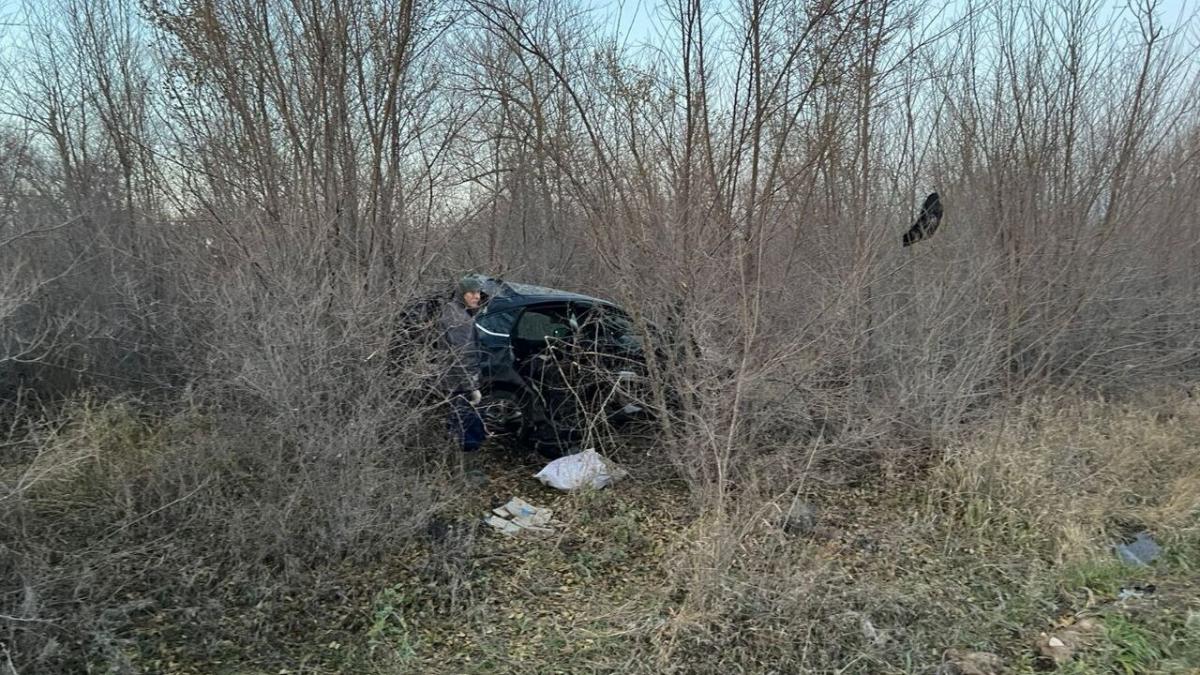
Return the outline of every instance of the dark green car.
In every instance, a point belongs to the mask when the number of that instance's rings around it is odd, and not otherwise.
[[[628,314],[610,301],[560,290],[502,280],[480,275],[484,304],[474,318],[480,346],[482,412],[490,435],[505,437],[514,446],[532,448],[547,456],[556,456],[595,442],[598,437],[647,416],[648,404],[644,385],[646,372],[643,341]],[[435,349],[437,308],[451,296],[447,293],[432,295],[406,309],[391,350],[393,363],[402,362],[409,348],[420,343]]]

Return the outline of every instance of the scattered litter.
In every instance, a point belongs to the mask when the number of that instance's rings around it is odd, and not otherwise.
[[[492,510],[491,514],[487,515],[484,520],[488,525],[505,534],[516,535],[527,531],[541,533],[551,533],[553,529],[550,524],[553,513],[550,509],[540,508],[532,505],[518,497],[513,497],[509,502]]]
[[[498,516],[492,515],[485,519],[486,523],[495,529],[505,534],[512,535],[518,534],[523,530],[520,526],[510,521]]]
[[[1122,587],[1119,592],[1118,597],[1119,600],[1127,600],[1135,598],[1140,598],[1153,593],[1157,590],[1155,584],[1149,584],[1144,586],[1138,585],[1127,587]]]
[[[557,489],[569,491],[587,487],[599,489],[611,484],[625,477],[628,473],[591,449],[579,453],[562,457],[551,462],[534,476],[546,484]]]
[[[1162,551],[1161,547],[1150,537],[1149,533],[1143,531],[1136,534],[1134,541],[1127,544],[1117,544],[1115,548],[1120,558],[1126,563],[1137,566],[1146,566],[1161,555]]]
[[[507,515],[511,517],[513,521],[522,527],[543,527],[549,523],[553,512],[549,509],[536,507],[518,497],[513,497],[509,502],[495,510],[499,516],[503,517]]]

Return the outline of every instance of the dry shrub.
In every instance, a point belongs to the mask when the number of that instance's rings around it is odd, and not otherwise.
[[[443,479],[445,449],[439,412],[411,405],[428,369],[419,355],[405,372],[388,372],[386,350],[393,304],[378,300],[332,299],[302,275],[279,274],[267,292],[251,277],[236,276],[194,302],[205,309],[194,323],[188,353],[189,383],[173,401],[80,397],[44,411],[33,432],[20,432],[6,452],[0,506],[0,543],[5,549],[0,613],[8,617],[4,642],[14,646],[20,672],[46,672],[127,664],[145,644],[131,640],[131,633],[152,615],[169,619],[169,629],[204,634],[191,648],[198,659],[231,649],[268,656],[281,650],[280,635],[312,629],[320,623],[320,599],[338,584],[335,571],[343,565],[360,566],[402,551],[451,495]]]

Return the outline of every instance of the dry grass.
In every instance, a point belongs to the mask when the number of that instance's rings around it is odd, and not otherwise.
[[[263,416],[253,420],[235,413],[191,408],[164,415],[134,401],[100,403],[86,398],[61,410],[56,423],[5,448],[0,506],[1,578],[0,613],[5,619],[3,642],[12,647],[21,672],[68,672],[101,666],[126,672],[146,644],[133,627],[151,620],[168,643],[173,635],[208,653],[222,653],[230,641],[255,636],[245,647],[252,653],[286,652],[285,637],[319,624],[321,604],[336,590],[336,571],[403,548],[447,494],[443,470],[416,454],[400,455],[378,441],[381,420],[374,411],[331,419],[311,418],[291,433],[262,429]]]
[[[1195,537],[1200,499],[1200,407],[1194,398],[1175,395],[1147,397],[1133,403],[1033,401],[1025,404],[973,440],[946,450],[946,460],[932,475],[940,508],[967,529],[988,531],[990,537],[1036,538],[1058,564],[1093,558],[1099,553],[1097,544],[1142,529],[1182,538]]]
[[[782,672],[929,673],[951,649],[996,652],[1012,673],[1045,669],[1034,647],[1038,635],[1089,615],[1098,619],[1107,631],[1061,670],[1065,672],[1193,672],[1200,664],[1200,641],[1196,635],[1200,506],[1193,498],[1200,452],[1196,431],[1200,408],[1193,399],[1173,395],[1126,403],[1084,401],[1030,402],[953,448],[922,477],[850,487],[811,483],[774,497],[746,488],[724,515],[706,509],[658,458],[628,449],[612,449],[632,471],[630,480],[610,490],[572,495],[553,492],[530,478],[538,465],[497,453],[495,478],[485,491],[459,500],[413,548],[342,577],[341,595],[324,609],[331,619],[296,636],[295,648],[275,661],[253,658],[243,646],[227,645],[222,665],[193,650],[178,666],[179,672],[264,672],[489,673],[761,673]],[[562,524],[556,536],[525,540],[507,539],[479,525],[477,515],[513,494],[555,509]],[[1149,528],[1166,549],[1165,558],[1147,569],[1119,564],[1108,546],[1131,528]],[[796,493],[811,502],[817,515],[814,529],[787,533],[778,515]],[[1160,590],[1144,599],[1117,601],[1120,586],[1155,583]],[[144,650],[163,635],[146,633]]]

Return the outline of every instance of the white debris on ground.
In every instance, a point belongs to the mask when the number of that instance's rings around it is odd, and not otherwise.
[[[549,533],[554,532],[551,522],[553,511],[549,509],[536,507],[518,497],[513,497],[509,502],[492,510],[485,518],[485,522],[496,530],[509,535],[517,535],[524,532]]]
[[[599,454],[593,449],[588,449],[579,453],[565,456],[551,462],[534,476],[545,484],[561,490],[569,491],[587,487],[599,489],[609,485],[625,477],[627,472]]]

